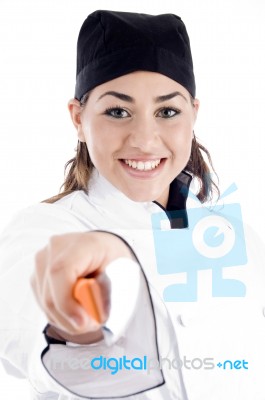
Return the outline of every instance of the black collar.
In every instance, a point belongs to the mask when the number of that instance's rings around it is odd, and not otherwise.
[[[166,213],[170,221],[171,227],[173,229],[179,229],[188,227],[188,217],[186,209],[186,203],[188,195],[189,189],[190,184],[192,180],[192,176],[183,170],[172,182],[170,185],[169,195],[168,202],[166,208],[162,207],[158,202],[154,202],[162,208]]]

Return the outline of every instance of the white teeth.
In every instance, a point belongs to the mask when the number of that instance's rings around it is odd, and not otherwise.
[[[147,170],[151,170],[152,168],[152,163],[150,162],[146,162],[144,167],[146,171]]]
[[[123,161],[128,165],[134,169],[140,170],[141,171],[145,170],[145,171],[154,169],[160,164],[161,160],[161,159],[146,161],[147,162],[142,161],[138,161],[126,159]]]
[[[137,164],[136,169],[143,170],[145,169],[145,163],[141,161],[139,162],[137,162]]]

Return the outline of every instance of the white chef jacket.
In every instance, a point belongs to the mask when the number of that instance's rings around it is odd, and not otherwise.
[[[71,400],[85,398],[107,399],[112,398],[166,400],[265,400],[264,374],[265,370],[265,289],[265,266],[264,247],[252,230],[244,226],[244,240],[247,258],[245,263],[227,268],[199,268],[190,274],[183,268],[172,269],[166,264],[164,272],[158,261],[157,244],[170,230],[178,235],[187,232],[187,223],[195,208],[185,207],[191,177],[185,173],[180,174],[171,186],[168,211],[154,202],[137,203],[127,198],[94,170],[88,189],[88,195],[79,190],[52,204],[42,203],[28,208],[19,213],[4,231],[0,240],[0,311],[1,319],[0,356],[7,371],[14,375],[26,377],[32,385],[32,399]],[[131,321],[123,337],[107,349],[103,342],[84,347],[70,343],[46,342],[49,338],[45,337],[43,330],[47,323],[46,317],[36,304],[29,283],[34,266],[34,255],[41,248],[45,246],[52,235],[70,232],[78,232],[99,229],[119,234],[132,248],[141,264],[143,275],[147,282],[140,300],[139,313]],[[146,349],[147,356],[167,357],[169,362],[149,376],[139,375],[123,377],[117,373],[114,378],[105,370],[94,374],[90,384],[84,385],[84,379],[73,370],[57,374],[50,370],[49,355],[51,360],[55,357],[81,357],[83,353],[98,356],[102,354],[109,356],[121,355],[124,348],[132,357],[133,349]],[[242,294],[225,296],[211,289],[217,269],[227,283],[238,282]],[[188,287],[190,276],[193,280],[188,298],[176,296]],[[154,236],[156,216],[162,216],[158,236]],[[179,242],[175,252],[180,252],[185,245]],[[185,210],[175,217],[174,209]],[[167,236],[171,249],[175,246],[174,242]],[[135,355],[144,356],[144,352]]]

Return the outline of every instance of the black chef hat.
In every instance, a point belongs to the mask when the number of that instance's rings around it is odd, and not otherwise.
[[[157,72],[167,76],[181,84],[195,97],[195,80],[193,72],[193,65],[189,39],[185,26],[180,17],[170,14],[152,15],[135,13],[99,10],[89,15],[84,22],[80,30],[77,46],[77,70],[75,96],[79,101],[85,93],[97,86],[110,80],[137,70],[143,70]]]

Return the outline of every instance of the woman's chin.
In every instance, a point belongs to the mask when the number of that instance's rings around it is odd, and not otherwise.
[[[150,195],[150,191],[149,193],[137,193],[123,192],[127,198],[128,197],[131,200],[135,202],[149,202],[158,201],[159,203],[159,199],[161,198],[161,193],[157,194]]]

